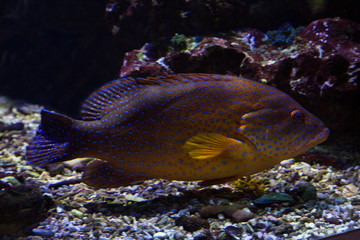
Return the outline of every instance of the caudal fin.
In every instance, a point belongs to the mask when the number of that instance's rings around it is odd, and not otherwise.
[[[26,161],[32,165],[42,167],[52,163],[64,161],[69,160],[69,143],[71,126],[74,120],[68,117],[61,114],[51,112],[46,110],[42,110],[41,115],[41,123],[38,130],[36,135],[29,145],[26,150]]]

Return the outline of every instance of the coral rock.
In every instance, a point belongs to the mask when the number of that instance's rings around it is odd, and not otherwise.
[[[198,41],[187,39],[183,36],[175,35],[177,41],[181,41],[181,47],[174,49],[173,43],[164,40],[146,44],[139,50],[129,52],[125,59],[120,76],[152,76],[156,74],[200,72],[207,73],[234,74],[257,81],[265,82],[276,87],[292,96],[308,110],[315,113],[319,118],[324,120],[332,131],[331,137],[347,132],[353,134],[360,131],[360,111],[354,111],[353,103],[360,101],[360,65],[359,61],[360,47],[360,24],[339,18],[317,20],[306,27],[297,35],[299,28],[295,29],[288,26],[279,29],[279,35],[274,30],[271,37],[276,39],[267,39],[265,34],[258,30],[253,29],[242,32],[235,32],[226,38],[212,37],[204,37]],[[277,45],[278,36],[282,36],[284,44]],[[288,34],[282,35],[285,30]]]
[[[30,233],[31,228],[37,223],[42,220],[46,218],[48,214],[48,210],[53,204],[52,200],[48,197],[44,197],[34,186],[30,185],[23,185],[25,184],[14,187],[7,187],[0,191],[0,234],[4,234],[14,236],[21,236]]]

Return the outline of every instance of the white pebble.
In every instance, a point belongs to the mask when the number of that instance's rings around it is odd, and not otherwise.
[[[159,238],[160,239],[164,239],[168,237],[167,233],[163,232],[158,232],[156,233],[155,233],[153,237]]]
[[[308,223],[305,223],[305,224],[307,228],[311,228],[311,229],[315,228],[315,224],[312,222]]]

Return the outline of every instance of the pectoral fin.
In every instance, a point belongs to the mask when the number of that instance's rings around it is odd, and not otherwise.
[[[244,156],[248,154],[248,153],[252,155],[257,151],[256,146],[247,138],[243,135],[239,135],[239,140],[233,138],[229,138],[217,133],[203,133],[195,136],[187,140],[184,145],[184,151],[188,153],[191,157],[195,159],[202,160],[215,157],[219,157],[241,159],[242,154]]]

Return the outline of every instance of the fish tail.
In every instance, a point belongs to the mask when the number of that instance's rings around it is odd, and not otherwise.
[[[26,150],[26,161],[32,165],[42,167],[52,163],[64,161],[69,160],[70,155],[70,148],[69,150],[71,136],[71,132],[72,126],[75,121],[69,117],[58,113],[51,112],[46,110],[42,110],[41,115],[41,123],[34,139],[30,143]]]

